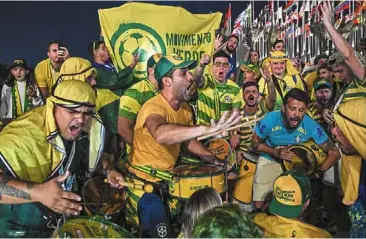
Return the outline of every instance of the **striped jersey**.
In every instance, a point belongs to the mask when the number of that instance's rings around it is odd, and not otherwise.
[[[159,93],[148,79],[144,79],[128,88],[121,97],[120,100],[119,112],[119,116],[135,121],[137,117],[137,115],[141,108],[144,103]]]
[[[342,102],[342,103],[347,101],[357,99],[366,97],[366,84],[365,79],[361,81],[357,79],[355,79],[347,86],[347,85],[343,87],[347,87]]]
[[[197,112],[198,124],[210,124],[211,119],[219,120],[225,111],[231,111],[234,109],[240,109],[242,104],[241,99],[240,91],[240,87],[233,81],[229,80],[224,84],[219,83],[213,76],[206,74],[204,77],[204,84],[198,91],[197,108]]]
[[[307,110],[307,114],[314,120],[321,125],[324,121],[322,114],[322,110],[318,108],[316,102],[312,102],[309,106]]]
[[[256,123],[252,123],[254,124],[250,126],[240,127],[239,129],[236,133],[239,135],[240,139],[239,149],[243,151],[248,152],[251,147],[251,143],[254,130]],[[249,114],[245,112],[244,107],[241,109],[240,113],[242,117],[241,119],[241,123],[249,122],[260,118],[268,112],[267,107],[266,109],[265,104],[263,100],[262,103],[258,105],[258,111],[253,114]]]
[[[300,89],[304,91],[304,85],[299,75],[292,76],[286,75],[285,75],[283,79],[278,79],[279,86],[282,92],[281,92],[284,98],[286,94],[286,93],[292,89],[292,88],[296,88]],[[267,96],[268,94],[268,88],[266,82],[263,77],[258,81],[259,87],[259,91],[262,96]],[[273,110],[280,110],[283,104],[283,102],[281,96],[276,87],[276,99],[275,106]]]

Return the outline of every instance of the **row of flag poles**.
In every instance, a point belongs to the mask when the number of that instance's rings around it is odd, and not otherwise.
[[[254,0],[251,0],[232,24],[231,18],[231,5],[229,2],[229,7],[227,12],[224,17],[224,28],[223,33],[227,36],[233,34],[238,36],[241,43],[237,50],[237,60],[241,59],[248,45],[259,51],[261,58],[266,57],[271,49],[273,41],[278,38],[284,39],[287,53],[290,57],[299,56],[303,61],[308,62],[321,53],[332,53],[335,51],[334,46],[325,32],[322,23],[322,15],[319,7],[323,1],[321,0],[290,0],[286,1],[273,0],[269,0],[267,4],[259,13],[257,17],[254,16]],[[337,29],[343,36],[347,38],[353,47],[356,47],[361,38],[365,38],[365,18],[364,13],[366,9],[366,0],[345,0],[337,1],[331,0],[334,15],[333,18],[334,24]]]

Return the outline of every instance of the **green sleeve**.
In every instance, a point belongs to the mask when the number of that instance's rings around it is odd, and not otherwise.
[[[97,73],[96,80],[97,82],[96,87],[102,89],[109,89],[114,90],[123,88],[125,89],[132,85],[134,81],[133,71],[131,67],[127,67],[118,73],[109,71],[102,68],[97,68]]]

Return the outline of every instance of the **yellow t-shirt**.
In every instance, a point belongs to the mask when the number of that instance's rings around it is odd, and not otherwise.
[[[291,76],[290,76],[286,74],[282,80],[280,78],[278,81],[283,97],[285,97],[286,93],[292,89],[293,88],[297,88],[303,90],[304,90],[304,85],[299,75]],[[259,91],[261,95],[267,96],[268,94],[268,88],[264,78],[261,78],[258,83],[259,85]],[[283,102],[281,96],[277,90],[276,88],[276,101],[275,106],[273,110],[280,110],[283,104]]]
[[[51,92],[52,86],[56,83],[57,79],[59,76],[59,72],[55,71],[52,66],[51,64],[51,60],[48,58],[38,63],[35,69],[35,78],[37,83],[39,87],[47,87],[49,92]]]
[[[180,152],[181,144],[166,145],[157,143],[154,137],[150,133],[145,126],[145,121],[150,115],[154,114],[162,116],[167,122],[169,124],[192,125],[193,121],[192,112],[190,106],[185,102],[181,104],[181,108],[177,111],[173,110],[164,97],[160,93],[146,102],[142,107],[137,117],[134,133],[134,139],[133,143],[134,147],[129,158],[130,164],[134,166],[147,166],[164,171],[170,171],[174,166]],[[131,168],[128,169],[139,177],[147,180],[153,182],[159,181],[160,179],[151,176],[138,170]]]
[[[254,217],[254,221],[264,232],[263,238],[332,238],[332,236],[326,231],[309,224],[300,221],[295,219],[288,219],[280,216],[274,215],[267,215],[264,213],[259,213]]]

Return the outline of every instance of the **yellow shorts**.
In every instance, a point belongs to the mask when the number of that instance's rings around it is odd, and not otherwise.
[[[252,203],[252,199],[253,183],[254,177],[256,170],[256,164],[246,159],[243,159],[240,165],[239,176],[234,188],[233,193],[233,198],[241,203],[249,204]]]
[[[269,193],[273,192],[273,184],[275,180],[283,171],[281,167],[281,164],[273,160],[269,160],[260,156],[258,160],[256,174],[255,172],[253,187],[253,201],[258,201],[263,202]]]

